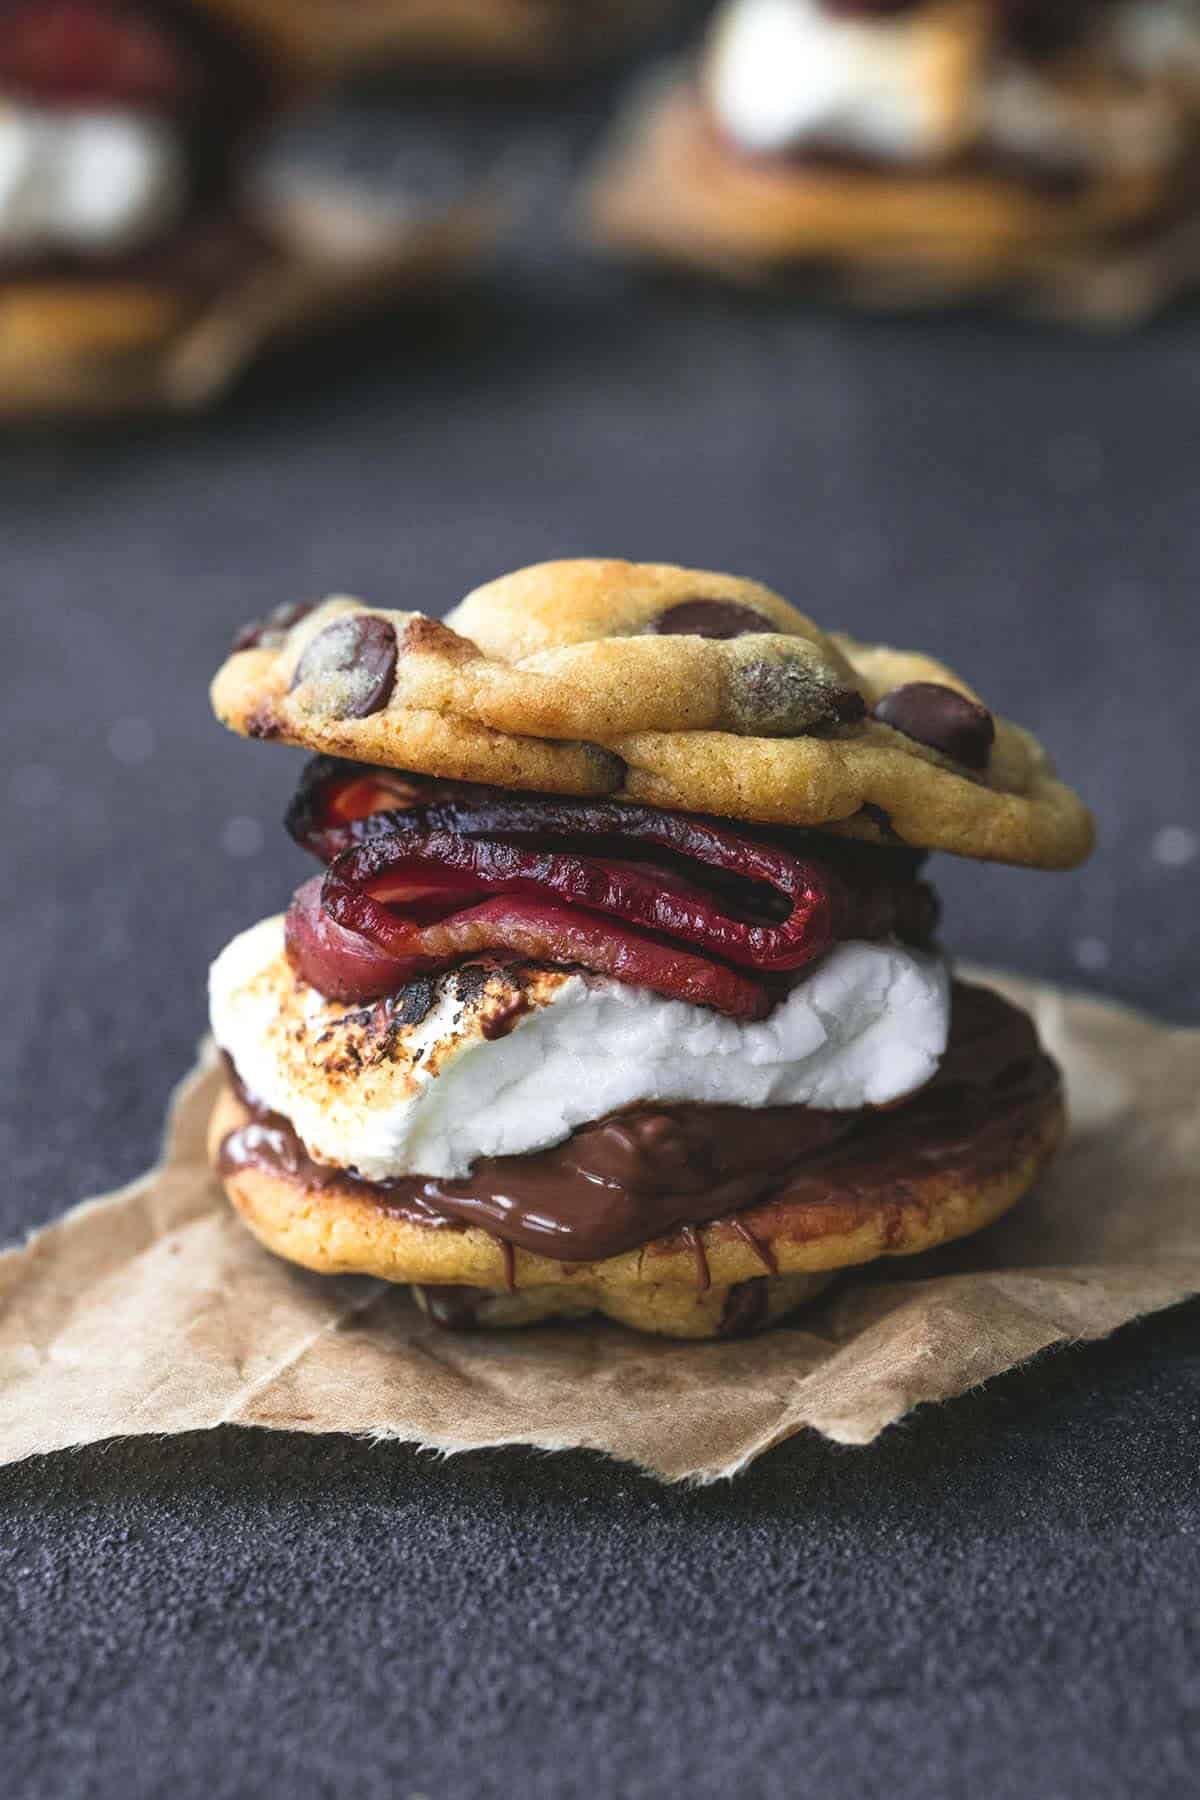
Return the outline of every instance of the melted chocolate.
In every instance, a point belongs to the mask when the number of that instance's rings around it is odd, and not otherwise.
[[[377,615],[358,614],[336,619],[307,644],[292,678],[292,689],[307,683],[316,689],[320,710],[336,718],[367,717],[385,708],[391,695],[397,666],[397,641],[393,624]]]
[[[900,733],[937,750],[968,767],[978,770],[986,769],[995,734],[994,722],[989,710],[944,684],[920,681],[902,685],[882,697],[873,708],[873,717]]]
[[[734,1231],[759,1259],[770,1274],[778,1274],[778,1262],[773,1250],[769,1243],[761,1241],[754,1235],[740,1215],[735,1215],[731,1218],[730,1223]]]
[[[769,735],[791,735],[841,723],[855,723],[865,715],[867,705],[859,691],[812,679],[802,662],[786,651],[775,655],[744,661],[729,673],[730,696],[748,731]]]
[[[865,702],[856,690],[831,686],[820,696],[825,705],[814,710],[814,682],[797,678],[800,674],[785,653],[743,663],[731,672],[739,707],[755,728],[769,735],[792,733],[798,692],[806,692],[806,730],[818,725],[854,722],[864,716]],[[775,623],[751,606],[730,599],[697,597],[668,607],[653,620],[647,630],[660,635],[689,635],[725,641],[749,634],[781,635]]]
[[[904,1207],[918,1202],[912,1185],[931,1172],[961,1169],[977,1175],[1006,1164],[1039,1123],[1059,1081],[1057,1068],[1041,1051],[1029,1018],[991,991],[956,982],[950,1043],[935,1077],[912,1098],[887,1108],[832,1113],[798,1106],[753,1110],[727,1106],[638,1106],[583,1126],[563,1143],[533,1154],[480,1160],[465,1180],[415,1176],[375,1184],[312,1160],[288,1120],[259,1106],[230,1073],[239,1097],[253,1116],[224,1139],[217,1166],[224,1176],[255,1166],[313,1186],[361,1195],[393,1217],[433,1228],[483,1227],[505,1247],[510,1282],[512,1246],[567,1262],[600,1260],[681,1233],[696,1255],[698,1284],[707,1286],[702,1241],[685,1228],[718,1220],[756,1249],[768,1271],[775,1272],[768,1240],[777,1233],[804,1238],[831,1229],[831,1210],[853,1215],[884,1202],[895,1208],[898,1232]]]
[[[689,635],[712,639],[728,640],[746,634],[775,633],[777,628],[774,622],[751,606],[730,599],[697,597],[671,606],[658,615],[649,628],[654,633],[660,635]]]

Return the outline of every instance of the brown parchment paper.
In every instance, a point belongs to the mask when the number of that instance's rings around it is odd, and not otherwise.
[[[405,1290],[361,1278],[320,1278],[279,1261],[260,1249],[232,1214],[204,1161],[204,1130],[219,1078],[209,1046],[172,1100],[163,1163],[122,1191],[80,1205],[0,1258],[0,1462],[121,1435],[169,1433],[230,1423],[311,1432],[337,1431],[407,1439],[444,1452],[503,1444],[596,1448],[671,1480],[727,1476],[806,1426],[842,1443],[864,1445],[915,1405],[959,1394],[1055,1343],[1101,1337],[1127,1321],[1200,1292],[1200,1032],[1169,1028],[1113,1005],[1014,980],[985,977],[1030,1009],[1066,1074],[1074,1125],[1064,1153],[1035,1193],[989,1231],[939,1252],[848,1274],[796,1323],[743,1342],[689,1344],[644,1337],[600,1321],[471,1336],[440,1332],[421,1316]]]

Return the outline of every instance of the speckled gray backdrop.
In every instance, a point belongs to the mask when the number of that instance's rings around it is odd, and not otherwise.
[[[277,827],[299,759],[225,738],[208,717],[204,687],[234,625],[277,602],[341,587],[386,604],[443,610],[470,585],[530,559],[592,553],[677,560],[765,577],[825,622],[938,651],[1045,739],[1100,813],[1103,848],[1085,874],[1055,877],[941,863],[947,937],[966,953],[1102,990],[1184,1021],[1197,1017],[1197,649],[1199,316],[1178,316],[1117,345],[987,320],[866,321],[637,281],[530,240],[510,251],[475,302],[264,371],[219,418],[171,428],[7,444],[0,453],[5,818],[1,1227],[5,1238],[134,1173],[152,1157],[163,1103],[202,1029],[204,966],[230,933],[284,901],[302,866]],[[13,1796],[478,1795],[1172,1795],[1192,1780],[1197,1719],[1199,1310],[1188,1308],[911,1421],[869,1452],[795,1442],[729,1490],[669,1493],[599,1459],[480,1455],[442,1466],[405,1449],[234,1432],[101,1448],[0,1473],[0,1740]],[[551,193],[561,140],[538,150]]]

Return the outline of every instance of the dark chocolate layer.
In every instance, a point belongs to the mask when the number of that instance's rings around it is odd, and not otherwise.
[[[288,1120],[259,1106],[239,1085],[239,1094],[254,1116],[224,1140],[218,1165],[223,1176],[254,1166],[320,1188],[353,1190],[393,1217],[430,1227],[481,1227],[508,1244],[563,1261],[599,1261],[674,1232],[767,1203],[781,1209],[895,1197],[924,1174],[958,1168],[980,1174],[1009,1164],[1059,1086],[1058,1070],[1042,1052],[1029,1017],[989,990],[955,983],[950,1045],[935,1077],[912,1098],[889,1108],[834,1113],[797,1106],[761,1109],[683,1104],[637,1106],[583,1126],[563,1143],[533,1154],[480,1160],[464,1180],[416,1176],[376,1184],[312,1161]]]

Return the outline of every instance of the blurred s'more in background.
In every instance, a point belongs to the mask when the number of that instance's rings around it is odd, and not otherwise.
[[[435,118],[411,95],[342,103],[340,87],[363,70],[467,83],[480,75],[556,77],[628,42],[670,10],[661,0],[281,0],[0,0],[0,419],[95,416],[197,407],[216,399],[263,349],[399,299],[440,292],[487,248],[499,221],[496,122],[460,121],[443,92]]]
[[[916,303],[1000,292],[1067,316],[1121,322],[1141,315],[1200,276],[1200,5],[1194,0],[727,0],[692,67],[671,73],[639,97],[588,191],[590,230],[623,250],[746,280],[801,269],[863,299]]]

